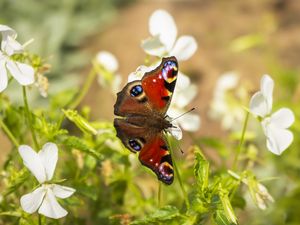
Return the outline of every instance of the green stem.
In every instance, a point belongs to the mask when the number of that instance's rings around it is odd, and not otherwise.
[[[41,214],[38,214],[38,225],[42,225],[42,218]]]
[[[18,142],[10,130],[6,125],[2,119],[0,119],[0,128],[1,126],[3,130],[6,134],[12,143],[17,147],[19,146],[19,143]]]
[[[97,74],[94,68],[93,68],[88,75],[87,79],[82,88],[79,92],[75,99],[70,104],[68,108],[71,109],[75,109],[81,102],[87,93],[91,86]]]
[[[23,86],[23,96],[25,111],[27,119],[28,125],[31,131],[32,138],[34,143],[35,149],[38,151],[40,148],[39,144],[38,144],[35,132],[33,125],[33,123],[31,115],[29,108],[28,102],[27,98],[26,87]]]
[[[173,157],[174,155],[172,149],[172,147],[170,147],[170,152],[173,160],[173,165],[175,170],[176,176],[177,174],[178,181],[180,185],[181,191],[182,191],[185,202],[188,209],[190,208],[190,206],[187,196],[187,194],[183,185],[183,184],[178,168],[174,157]],[[170,144],[168,145],[170,146]]]
[[[246,131],[249,118],[249,111],[247,111],[246,114],[244,123],[242,132],[240,141],[236,152],[233,164],[233,170],[236,170],[237,166],[238,158],[240,154],[242,146],[243,145]]]
[[[89,73],[87,78],[83,86],[79,91],[75,98],[65,106],[65,108],[74,109],[78,106],[86,95],[92,84],[97,74],[96,70],[93,68]],[[57,126],[58,124],[58,128],[62,126],[61,125],[65,117],[64,113],[59,120]]]
[[[161,206],[161,202],[162,204],[161,200],[162,188],[162,182],[160,181],[158,181],[159,186],[158,189],[158,206],[160,209]]]

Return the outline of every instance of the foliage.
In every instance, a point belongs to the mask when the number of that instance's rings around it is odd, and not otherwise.
[[[196,126],[186,126],[193,142],[187,150],[184,158],[176,151],[178,142],[169,138],[175,173],[175,182],[169,186],[160,183],[152,173],[138,162],[138,157],[127,150],[117,137],[112,121],[97,120],[92,122],[89,114],[92,109],[80,104],[96,77],[105,75],[103,79],[109,81],[101,83],[114,92],[113,81],[117,74],[108,70],[95,59],[88,75],[82,87],[66,88],[50,96],[46,107],[33,107],[29,104],[27,95],[34,87],[21,84],[23,90],[18,93],[23,99],[23,103],[15,103],[10,98],[9,92],[4,91],[0,93],[0,127],[12,144],[0,174],[0,224],[182,224],[186,225],[207,224],[225,225],[230,224],[300,224],[298,214],[300,207],[298,201],[300,194],[299,170],[300,160],[298,148],[300,141],[298,135],[294,136],[293,144],[288,148],[280,149],[280,156],[272,155],[270,148],[266,146],[266,142],[271,136],[261,130],[260,123],[273,116],[269,112],[260,117],[253,113],[253,103],[248,110],[250,95],[246,90],[246,104],[243,98],[237,98],[225,88],[220,92],[216,91],[216,98],[220,97],[228,107],[227,116],[240,104],[239,110],[244,112],[243,120],[233,117],[234,126],[227,128],[226,138],[199,137],[194,133],[201,118],[196,115],[189,119],[198,122]],[[60,5],[54,2],[47,5],[37,3],[38,10],[33,10],[32,6],[35,2],[28,0],[25,8],[17,8],[13,2],[5,1],[0,3],[11,11],[20,12],[26,11],[35,13],[31,17],[38,17],[46,6],[51,8],[47,12],[46,17],[56,21],[55,15],[61,15],[64,28],[69,28],[67,33],[65,29],[55,37],[50,33],[48,41],[43,41],[53,49],[66,48],[70,50],[60,54],[70,54],[72,47],[77,46],[89,33],[78,34],[79,27],[85,27],[86,23],[98,24],[98,20],[93,19],[96,7],[100,5],[103,12],[122,1],[94,1],[88,6],[78,1],[65,1],[61,9],[70,13],[56,12]],[[49,191],[53,186],[48,185],[65,185],[77,191],[68,199],[59,199],[58,202],[68,211],[68,215],[60,219],[49,218],[39,213],[26,213],[20,203],[21,197],[43,186]],[[26,144],[38,152],[44,144],[51,142],[58,146],[58,160],[54,176],[39,183],[28,169],[28,165],[23,165],[20,145]],[[300,117],[298,71],[288,71],[283,68],[276,68],[274,73],[275,87],[274,108],[286,106],[292,109],[296,118]],[[42,56],[49,52],[34,54],[30,51],[24,51],[9,58],[15,62],[20,61],[29,65],[35,70],[35,80],[39,74],[43,76],[49,63]],[[235,40],[232,45],[234,51],[245,51],[256,46],[265,44],[264,39],[256,35],[250,35]],[[176,97],[177,107],[184,111],[186,106],[195,95],[194,91],[189,97],[184,91]],[[67,20],[74,19],[80,21],[81,17],[86,14],[86,9],[92,14],[76,27],[68,27]],[[184,60],[193,54],[197,47],[194,39],[188,38],[186,42],[192,41]],[[297,119],[290,129],[296,134],[300,131],[300,124]],[[52,62],[56,68],[63,67],[62,74],[70,68],[63,68],[64,63],[58,60]],[[33,26],[31,21],[24,21],[19,27]],[[38,30],[39,35],[48,35],[44,30]],[[230,91],[234,92],[235,84],[230,86]],[[189,77],[182,75],[189,85]],[[252,113],[258,121],[250,119]],[[154,58],[153,65],[161,59]],[[6,12],[2,17],[11,18]],[[183,128],[186,123],[182,120],[180,124]],[[278,95],[282,88],[284,95]],[[212,160],[212,154],[219,160]],[[42,50],[37,42],[37,49]]]

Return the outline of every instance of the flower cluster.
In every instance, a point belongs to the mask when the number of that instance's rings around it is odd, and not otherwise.
[[[0,25],[0,32],[2,36],[0,56],[0,93],[7,88],[8,82],[8,77],[7,72],[9,71],[12,76],[23,86],[29,85],[34,83],[34,69],[29,65],[14,60],[13,57],[14,55],[19,54],[23,52],[23,47],[20,43],[16,41],[17,33],[11,28],[5,25]]]

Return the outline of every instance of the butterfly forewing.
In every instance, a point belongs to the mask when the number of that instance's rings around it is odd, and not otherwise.
[[[146,73],[142,79],[142,86],[145,93],[147,97],[148,101],[151,106],[152,110],[160,112],[161,114],[165,114],[169,106],[174,91],[177,78],[178,69],[178,65],[177,61],[175,57],[171,57],[169,58],[164,58],[159,66],[154,70],[150,72]]]

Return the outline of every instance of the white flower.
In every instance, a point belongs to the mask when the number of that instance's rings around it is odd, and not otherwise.
[[[115,56],[111,53],[107,51],[100,51],[96,56],[97,62],[104,67],[105,67],[105,69],[113,73],[114,73],[118,70],[119,66],[118,62]]]
[[[276,113],[271,114],[272,108],[273,98],[272,96],[273,92],[274,82],[269,75],[264,75],[261,80],[261,84],[260,91],[256,92],[252,97],[250,101],[250,111],[261,119],[261,124],[263,128],[264,133],[267,138],[267,147],[273,154],[280,155],[283,151],[289,147],[293,140],[293,133],[287,129],[293,124],[294,120],[294,114],[290,109],[286,108],[282,108],[275,112]]]
[[[184,74],[180,72],[178,74],[175,90],[172,99],[171,104],[167,112],[168,115],[173,118],[177,117],[180,116],[178,119],[176,119],[176,121],[182,129],[186,130],[187,131],[193,132],[197,131],[200,127],[201,123],[201,119],[199,115],[195,113],[191,112],[188,113],[182,116],[179,115],[181,115],[187,112],[187,105],[191,103],[191,102],[195,97],[197,93],[197,89],[196,85],[192,84],[191,83],[190,78]]]
[[[120,88],[121,83],[122,79],[120,75],[116,73],[119,67],[119,66],[118,62],[116,58],[112,53],[105,51],[100,51],[96,56],[96,61],[100,68],[98,68],[99,72],[98,81],[101,86],[110,86],[110,89],[111,87],[113,93],[116,93]]]
[[[15,40],[17,36],[15,31],[9,27],[4,25],[0,25],[0,32],[2,36],[0,56],[0,93],[6,88],[8,83],[7,69],[13,77],[22,85],[25,86],[34,83],[34,69],[29,65],[12,60],[11,57],[15,54],[22,53],[23,49],[22,45]]]
[[[149,30],[152,37],[147,39],[142,42],[142,47],[147,54],[161,57],[166,56],[175,56],[178,61],[183,61],[188,59],[194,54],[197,49],[197,44],[194,37],[186,35],[179,37],[176,41],[177,35],[177,28],[173,18],[167,11],[159,9],[159,10],[154,11],[149,20]]]
[[[50,218],[58,219],[63,217],[67,215],[67,211],[57,202],[56,198],[60,198],[64,199],[72,195],[75,191],[75,189],[69,187],[63,186],[56,184],[52,184],[49,182],[53,176],[58,158],[58,150],[56,144],[52,143],[47,143],[43,146],[42,150],[37,153],[30,146],[24,145],[19,146],[19,154],[21,155],[24,164],[36,178],[41,185],[31,193],[23,195],[20,200],[22,209],[28,213],[35,213],[38,209],[38,213],[42,214]]]
[[[218,79],[214,90],[213,99],[210,105],[209,116],[213,119],[217,120],[221,120],[221,125],[223,129],[230,130],[240,130],[240,123],[244,118],[243,110],[240,106],[242,100],[248,98],[247,92],[246,92],[244,87],[238,86],[239,78],[238,74],[234,72],[228,72],[221,75]]]

